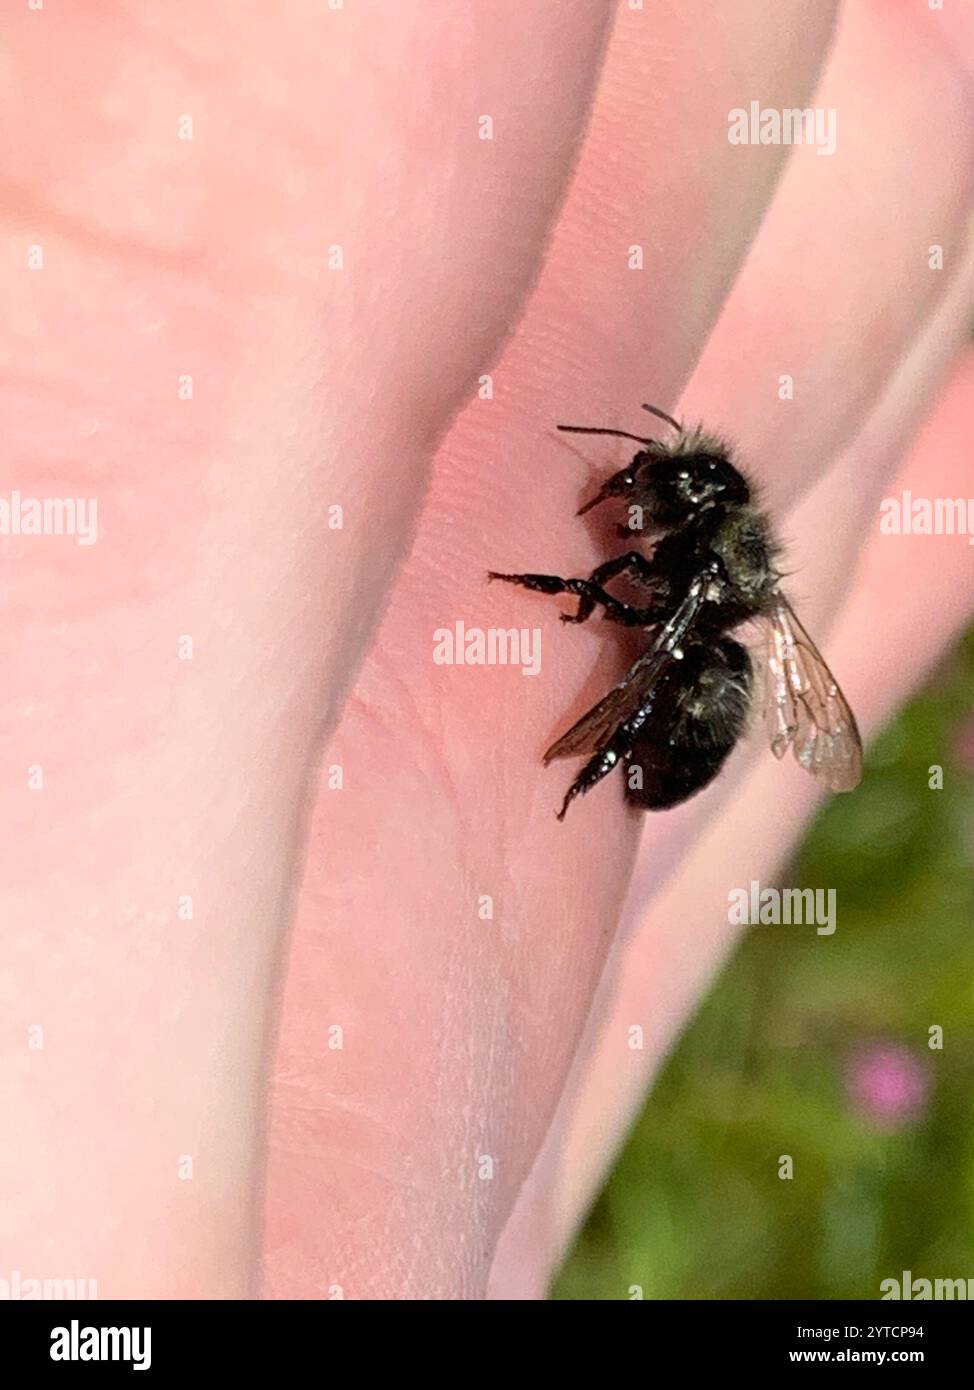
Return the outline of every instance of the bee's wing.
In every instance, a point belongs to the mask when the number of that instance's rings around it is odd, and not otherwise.
[[[638,659],[619,683],[545,752],[544,762],[598,751],[617,728],[634,714],[644,702],[663,671],[674,661],[682,658],[681,645],[691,630],[705,597],[709,576],[703,573],[695,577],[686,596],[667,623],[661,627],[650,650]]]
[[[765,717],[773,754],[780,759],[790,745],[796,761],[832,791],[850,791],[858,785],[863,771],[863,751],[856,721],[833,675],[786,599],[779,595],[768,622],[768,634]]]

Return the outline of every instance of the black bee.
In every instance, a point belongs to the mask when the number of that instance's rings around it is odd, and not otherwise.
[[[779,588],[778,552],[767,517],[752,503],[752,489],[721,442],[699,430],[688,432],[663,410],[643,406],[677,432],[672,445],[608,428],[558,425],[564,431],[618,436],[642,444],[629,465],[612,476],[579,515],[612,498],[626,499],[654,543],[651,558],[633,549],[596,568],[587,578],[492,573],[488,576],[548,594],[573,594],[579,599],[576,613],[561,615],[564,622],[584,622],[600,606],[607,621],[650,630],[652,641],[621,681],[546,751],[543,762],[584,754],[592,755],[566,793],[558,819],[578,794],[587,792],[619,763],[625,764],[627,798],[644,809],[657,810],[679,805],[710,783],[745,730],[754,696],[754,675],[748,650],[729,634],[746,621],[763,620],[767,633],[765,713],[772,750],[778,759],[792,746],[796,760],[832,791],[851,791],[862,778],[862,747],[855,719],[833,676]],[[603,585],[622,575],[645,597],[639,607],[616,599]],[[621,535],[632,536],[632,527],[619,527]]]

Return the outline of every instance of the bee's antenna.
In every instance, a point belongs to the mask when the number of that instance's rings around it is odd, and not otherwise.
[[[609,435],[632,440],[639,443],[648,445],[658,442],[652,439],[636,436],[627,432],[611,428],[595,427],[588,427],[560,424],[556,428],[561,431],[589,434]]]
[[[671,416],[655,406],[643,403],[642,408],[670,425],[680,434],[684,434],[684,427]]]

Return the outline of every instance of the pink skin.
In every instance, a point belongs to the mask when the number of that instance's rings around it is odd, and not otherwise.
[[[290,3],[284,18],[251,6],[131,3],[5,12],[4,259],[6,485],[32,495],[97,496],[100,540],[88,549],[54,537],[7,540],[0,748],[11,815],[3,880],[0,1271],[98,1278],[100,1296],[246,1296],[257,1288],[271,1029],[280,1022],[267,1174],[266,1289],[273,1296],[482,1297],[538,1297],[668,1043],[727,951],[726,886],[773,869],[811,812],[815,788],[749,747],[708,797],[644,827],[607,783],[557,824],[552,813],[573,764],[541,772],[539,750],[619,670],[620,650],[599,631],[560,628],[557,602],[483,583],[487,567],[587,572],[603,552],[572,509],[623,446],[554,436],[557,419],[635,426],[646,395],[726,428],[741,444],[793,544],[794,589],[869,728],[904,696],[964,623],[974,597],[967,546],[951,539],[879,541],[875,509],[900,469],[927,495],[964,495],[974,366],[961,355],[968,311],[971,130],[964,29],[921,7],[860,4],[839,35],[820,100],[839,108],[837,154],[727,145],[727,111],[758,94],[766,106],[810,101],[829,45],[832,5],[741,3],[620,12],[606,53],[611,7],[586,0],[495,0],[460,21],[454,6]],[[544,629],[542,674],[433,665],[432,630],[455,621]],[[646,1050],[622,1051],[617,1024],[644,1022]],[[344,767],[344,790],[314,792],[323,762]],[[907,458],[906,444],[948,380],[931,422]],[[278,998],[303,860],[282,1015]],[[945,270],[927,270],[927,245],[945,246]],[[44,271],[26,271],[29,245],[44,246]],[[783,372],[795,376],[795,400],[776,398]],[[470,400],[488,370],[494,399]]]

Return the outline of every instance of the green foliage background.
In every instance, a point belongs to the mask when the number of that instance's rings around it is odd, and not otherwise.
[[[782,883],[836,887],[840,926],[832,938],[795,928],[751,929],[688,1028],[661,1076],[551,1295],[559,1299],[626,1299],[633,1284],[648,1298],[879,1298],[881,1280],[909,1270],[918,1277],[974,1277],[974,701],[974,633],[870,749],[865,780],[854,796],[830,799]],[[929,1075],[929,1091],[923,1111],[894,1130],[883,1129],[847,1095],[849,1055],[876,1042],[905,1045]],[[928,1048],[928,1029],[936,1023],[944,1028],[943,1050]],[[794,1157],[794,1179],[778,1178],[780,1154]],[[929,789],[929,768],[943,765],[944,790]]]

